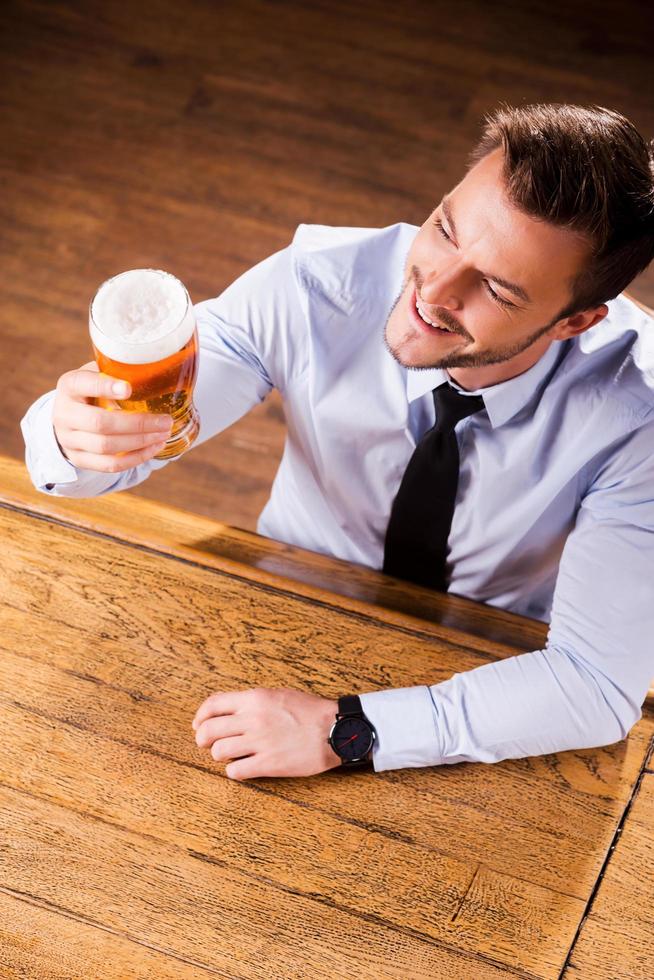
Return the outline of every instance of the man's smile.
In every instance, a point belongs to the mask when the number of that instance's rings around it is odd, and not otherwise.
[[[432,335],[449,336],[456,336],[456,332],[449,327],[437,325],[431,320],[418,299],[415,286],[412,286],[409,298],[409,310],[412,324],[416,325],[421,331]]]

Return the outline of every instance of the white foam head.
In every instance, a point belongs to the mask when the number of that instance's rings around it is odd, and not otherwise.
[[[89,324],[92,342],[105,356],[117,361],[131,364],[150,363],[164,359],[182,348],[189,340],[195,328],[194,312],[187,290],[181,282],[170,274],[160,270],[137,269],[125,272],[108,280],[100,286],[90,306]]]

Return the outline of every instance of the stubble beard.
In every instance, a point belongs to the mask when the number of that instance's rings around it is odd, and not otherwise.
[[[418,336],[417,329],[407,323],[404,335],[396,344],[391,344],[388,335],[388,329],[391,318],[405,291],[408,284],[407,280],[392,306],[384,326],[383,336],[385,345],[392,357],[402,366],[410,370],[424,370],[475,367],[479,367],[503,363],[512,359],[532,345],[557,323],[556,319],[532,332],[528,337],[509,345],[499,346],[473,352],[454,351],[441,357],[437,360],[424,363],[410,363],[402,359],[402,348]],[[453,318],[441,315],[441,321],[465,340],[460,328]]]

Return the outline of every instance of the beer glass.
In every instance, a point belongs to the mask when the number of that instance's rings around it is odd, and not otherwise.
[[[113,410],[167,414],[172,417],[173,427],[165,446],[154,458],[169,459],[179,456],[192,445],[199,431],[199,417],[193,403],[193,392],[198,366],[198,338],[193,307],[187,290],[179,280],[163,270],[137,269],[122,273],[105,281],[96,292],[89,309],[89,329],[96,362],[101,373],[129,382],[132,390],[129,399],[114,400],[97,398],[97,405]]]

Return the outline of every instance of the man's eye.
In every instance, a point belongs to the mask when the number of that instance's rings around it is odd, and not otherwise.
[[[484,279],[483,281],[488,292],[494,300],[500,305],[506,307],[513,307],[514,304],[506,300],[500,296],[493,290],[488,281]]]
[[[438,229],[443,238],[448,241],[452,241],[450,237],[445,230],[440,219],[435,219],[434,223]]]
[[[503,298],[493,290],[488,281],[484,278],[483,282],[487,291],[495,302],[499,305],[505,308],[514,308],[515,304],[508,301]],[[451,242],[452,240],[446,231],[440,219],[436,218],[433,223],[437,228],[439,232],[446,241]]]

